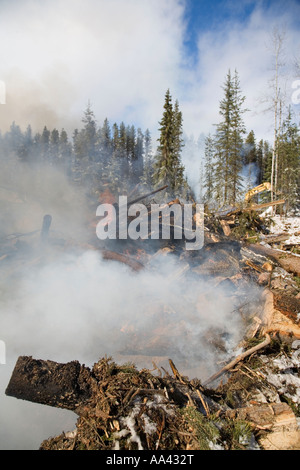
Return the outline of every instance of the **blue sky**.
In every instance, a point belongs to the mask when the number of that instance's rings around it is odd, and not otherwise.
[[[187,31],[185,43],[187,47],[189,54],[193,55],[197,53],[197,39],[200,34],[206,31],[217,30],[227,22],[235,20],[234,21],[241,23],[246,22],[258,2],[252,1],[236,1],[234,3],[222,0],[211,1],[199,0],[187,0],[185,7],[185,18],[187,22]]]

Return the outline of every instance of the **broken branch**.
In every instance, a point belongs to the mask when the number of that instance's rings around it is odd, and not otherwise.
[[[245,351],[234,359],[220,370],[208,379],[203,385],[205,386],[218,378],[226,372],[233,368],[237,363],[245,359],[245,358],[270,344],[271,340],[270,336],[266,333],[266,339],[261,343],[248,350]]]

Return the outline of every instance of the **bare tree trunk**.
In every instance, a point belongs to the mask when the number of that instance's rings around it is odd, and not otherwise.
[[[271,201],[273,202],[274,198],[274,194],[277,191],[278,177],[278,115],[281,110],[282,101],[279,97],[280,93],[279,82],[279,68],[283,65],[280,60],[282,53],[283,44],[284,38],[284,32],[280,32],[276,27],[273,31],[272,36],[273,48],[275,56],[274,73],[275,73],[274,80],[275,80],[274,87],[274,138],[272,158],[271,185]],[[272,216],[276,211],[276,205],[275,208],[272,208]]]

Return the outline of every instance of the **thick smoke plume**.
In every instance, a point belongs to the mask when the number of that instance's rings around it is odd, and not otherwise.
[[[29,167],[17,165],[12,156],[3,166],[0,182],[1,198],[1,245],[17,250],[18,256],[2,260],[0,276],[0,339],[6,343],[7,363],[0,368],[1,398],[0,412],[2,425],[0,439],[0,447],[36,446],[52,432],[61,433],[61,419],[66,416],[55,409],[48,419],[49,426],[44,428],[45,419],[39,417],[51,412],[33,404],[19,402],[3,394],[18,355],[25,355],[62,362],[77,360],[90,366],[105,354],[120,362],[136,362],[138,367],[152,367],[152,358],[161,366],[168,367],[168,358],[173,359],[183,374],[204,379],[218,368],[218,360],[227,358],[243,336],[243,326],[231,291],[216,287],[216,281],[202,278],[198,275],[181,275],[184,262],[174,255],[162,256],[151,256],[144,270],[135,273],[128,265],[102,259],[100,251],[93,249],[87,244],[96,234],[91,222],[95,214],[83,190],[75,187],[54,167]],[[53,216],[48,244],[43,245],[39,237],[44,214]],[[209,338],[212,332],[220,333],[224,342],[224,351],[217,350]],[[16,424],[15,415],[17,409],[20,413],[21,426]],[[74,415],[69,412],[65,422],[75,420]],[[28,418],[28,409],[35,409],[33,417]]]

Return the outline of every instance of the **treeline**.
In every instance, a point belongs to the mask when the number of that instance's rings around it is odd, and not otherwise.
[[[90,105],[88,105],[82,119],[82,129],[76,129],[70,137],[64,129],[59,131],[55,128],[51,130],[44,126],[43,130],[34,134],[29,124],[24,133],[15,122],[10,126],[10,130],[0,137],[0,151],[4,160],[13,155],[22,163],[32,166],[39,166],[44,164],[54,166],[65,173],[73,183],[84,186],[90,194],[109,188],[113,192],[127,191],[135,184],[151,185],[153,160],[152,141],[149,129],[143,132],[132,125],[127,125],[123,123],[110,125],[106,118],[101,126],[97,125],[96,119]]]
[[[14,154],[21,163],[33,166],[46,164],[54,166],[64,172],[74,184],[82,185],[91,196],[107,190],[115,194],[126,194],[139,184],[141,188],[154,189],[167,184],[168,189],[163,196],[171,197],[180,196],[186,198],[192,197],[192,191],[188,184],[184,173],[185,169],[181,162],[181,150],[183,145],[182,134],[182,116],[177,102],[173,105],[169,89],[166,94],[163,116],[160,124],[160,137],[157,147],[153,149],[152,139],[149,129],[144,132],[133,125],[125,125],[124,121],[119,124],[115,123],[111,126],[106,117],[102,125],[98,125],[93,111],[89,104],[83,115],[81,129],[76,129],[70,137],[65,130],[49,129],[45,125],[41,132],[33,133],[30,124],[23,133],[21,129],[15,122],[10,126],[10,130],[0,137],[0,152],[5,159]]]
[[[198,192],[197,188],[190,189],[182,159],[182,150],[184,146],[183,131],[183,119],[177,99],[174,104],[169,90],[166,91],[162,115],[159,123],[159,136],[155,149],[149,129],[143,131],[133,125],[127,125],[123,122],[111,126],[107,117],[100,127],[89,104],[83,115],[81,129],[76,129],[70,137],[65,130],[49,129],[45,125],[41,132],[33,134],[30,124],[24,132],[14,122],[7,133],[0,135],[0,154],[7,159],[12,153],[24,164],[33,165],[50,164],[62,170],[74,184],[82,185],[92,197],[108,189],[116,195],[129,193],[138,183],[141,189],[154,189],[168,184],[168,190],[164,192],[164,197],[170,198],[177,197],[187,201],[196,200],[194,193]],[[199,164],[201,168],[200,193],[200,201],[218,208],[238,203],[244,200],[245,193],[250,189],[264,182],[273,182],[272,198],[286,199],[285,211],[299,208],[300,184],[300,141],[299,128],[294,122],[290,108],[280,122],[273,147],[265,139],[257,142],[254,131],[246,132],[243,116],[247,111],[244,107],[245,98],[242,94],[237,70],[233,75],[229,69],[223,88],[225,94],[219,106],[220,121],[215,127],[215,133],[205,137],[204,155],[199,154]]]
[[[299,128],[293,121],[291,109],[287,108],[286,117],[280,124],[276,140],[273,147],[265,140],[256,141],[255,134],[252,129],[247,135],[242,115],[247,111],[244,107],[245,98],[242,94],[237,71],[232,75],[229,69],[223,88],[224,96],[220,103],[219,113],[221,117],[220,121],[216,126],[216,133],[208,135],[205,139],[203,174],[203,200],[208,204],[214,204],[218,207],[235,204],[243,200],[245,193],[250,189],[264,182],[271,182],[273,177],[273,193],[265,197],[285,199],[285,212],[299,208],[300,196],[300,139]]]

